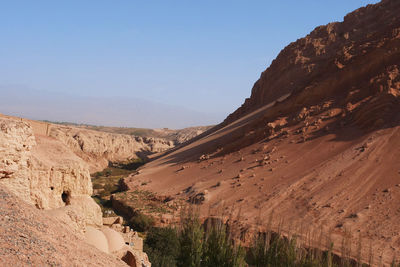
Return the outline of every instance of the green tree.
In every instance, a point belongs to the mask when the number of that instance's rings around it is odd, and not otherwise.
[[[177,261],[177,266],[182,267],[200,267],[201,265],[204,232],[199,219],[198,213],[194,212],[192,208],[184,209],[181,215],[181,230],[179,235],[180,251]]]
[[[130,226],[135,230],[139,232],[145,232],[149,230],[154,226],[155,222],[153,217],[148,215],[146,215],[140,212],[136,212],[131,218],[129,221]]]
[[[216,266],[225,267],[237,267],[244,266],[244,250],[239,246],[235,246],[233,242],[227,233],[226,225],[221,222],[223,221],[217,220],[210,223],[207,228],[203,250],[203,257],[202,266],[207,267],[212,267]]]
[[[157,228],[155,227],[150,229],[148,233],[144,242],[144,250],[148,255],[153,267],[176,267],[176,258],[178,257],[180,248],[179,246],[179,242],[177,233],[175,229],[169,227],[165,228]]]

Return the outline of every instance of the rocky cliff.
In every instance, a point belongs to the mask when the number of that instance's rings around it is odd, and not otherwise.
[[[52,209],[70,206],[68,209],[74,209],[81,214],[87,224],[92,225],[102,225],[102,217],[100,207],[91,199],[92,187],[88,165],[80,158],[73,153],[64,145],[60,142],[46,136],[34,135],[32,127],[28,123],[7,118],[0,118],[0,168],[1,176],[0,183],[4,186],[27,202],[32,204],[41,209]]]
[[[86,243],[82,233],[71,229],[72,222],[68,216],[62,218],[51,216],[44,211],[37,209],[23,201],[16,195],[12,193],[6,188],[0,186],[0,266],[105,266],[127,266],[124,262],[113,255],[107,254]]]
[[[346,15],[343,22],[336,22],[323,26],[318,27],[308,35],[292,43],[282,50],[277,57],[263,73],[252,89],[251,95],[238,110],[233,113],[226,119],[225,123],[231,122],[267,104],[278,100],[290,94],[298,95],[293,107],[311,104],[341,94],[348,94],[343,97],[343,101],[355,103],[357,98],[388,92],[390,87],[398,89],[398,63],[400,59],[400,23],[399,10],[400,2],[395,0],[384,0],[378,4],[366,6]]]
[[[290,234],[296,234],[302,242],[308,238],[306,232],[310,233],[322,231],[334,244],[333,251],[340,252],[342,242],[351,235],[358,235],[348,243],[354,258],[360,256],[355,253],[357,246],[364,261],[368,261],[368,254],[371,250],[375,258],[372,265],[389,264],[400,251],[400,225],[399,221],[400,189],[399,177],[400,135],[400,0],[385,0],[379,3],[362,8],[347,15],[342,23],[334,23],[318,27],[308,35],[287,46],[261,76],[252,89],[251,97],[221,124],[184,146],[175,149],[143,167],[138,175],[125,179],[130,190],[148,190],[163,196],[171,196],[189,202],[195,200],[203,216],[218,215],[222,210],[238,216],[237,225],[241,238],[247,230],[267,227]],[[276,226],[268,226],[265,222],[271,222]],[[370,250],[364,244],[371,244]],[[244,237],[244,242],[252,242]]]
[[[163,139],[132,136],[130,135],[116,134],[96,131],[73,127],[57,125],[52,125],[48,135],[60,141],[69,147],[73,152],[84,160],[90,165],[90,172],[99,171],[107,167],[108,162],[119,161],[141,157],[151,154],[164,151],[173,147],[175,143]]]
[[[145,137],[150,138],[163,139],[167,141],[172,141],[176,145],[181,144],[199,135],[213,127],[214,126],[204,126],[190,127],[181,129],[177,129],[161,128],[155,129],[139,128],[119,127],[97,126],[89,125],[73,124],[63,123],[62,125],[81,128],[82,129],[96,130],[96,131],[127,135]]]
[[[32,202],[30,196],[30,184],[29,180],[31,163],[31,150],[36,144],[32,129],[27,123],[8,119],[0,119],[0,183],[3,187],[4,184],[12,184],[11,191],[27,202]]]
[[[20,236],[32,243],[28,246],[23,242],[16,247],[5,242],[0,242],[0,264],[20,263],[38,265],[51,265],[55,263],[65,266],[70,265],[66,261],[67,257],[58,254],[65,252],[65,247],[71,247],[73,242],[82,243],[86,242],[94,246],[83,245],[83,249],[69,249],[69,257],[75,259],[74,266],[78,266],[78,261],[96,263],[98,259],[93,259],[91,255],[96,255],[100,253],[98,257],[104,260],[98,266],[111,266],[124,265],[123,261],[117,261],[115,257],[122,259],[130,266],[151,266],[145,253],[140,249],[126,246],[123,238],[120,233],[103,225],[102,213],[100,208],[90,196],[93,194],[89,166],[78,154],[91,155],[95,157],[106,159],[104,150],[111,151],[108,159],[118,160],[128,157],[129,152],[125,150],[119,159],[117,154],[119,146],[123,146],[123,142],[116,140],[118,136],[107,143],[108,134],[103,136],[99,133],[92,139],[86,135],[75,132],[75,140],[83,140],[83,149],[75,152],[68,146],[59,140],[47,135],[51,127],[35,122],[29,123],[20,119],[0,117],[0,217],[2,221],[0,228],[0,235],[4,234],[2,241],[20,242]],[[37,253],[60,257],[56,259],[46,259]],[[16,251],[26,258],[16,256],[11,251]],[[27,224],[29,231],[22,228],[20,224]],[[33,211],[33,206],[45,212]],[[101,255],[100,250],[113,256]],[[48,233],[43,232],[44,227],[50,229]],[[53,240],[62,234],[64,238]],[[77,255],[70,255],[71,251],[76,251]],[[42,242],[40,246],[31,242]],[[54,250],[44,252],[44,248]],[[89,143],[94,139],[97,144]],[[58,227],[61,232],[54,232]],[[157,150],[155,145],[150,149]],[[22,204],[21,198],[26,204]],[[48,221],[52,222],[50,227]],[[108,145],[112,148],[104,147]],[[128,228],[128,233],[132,233]]]

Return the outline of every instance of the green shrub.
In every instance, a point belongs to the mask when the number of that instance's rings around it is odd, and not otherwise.
[[[191,208],[182,211],[181,218],[181,230],[179,236],[180,248],[180,252],[177,259],[177,266],[182,267],[200,267],[201,265],[204,232],[200,222],[198,213],[194,212]]]
[[[149,216],[139,212],[138,212],[133,216],[132,216],[129,222],[130,226],[135,230],[139,232],[145,232],[151,229],[154,225],[155,224],[154,219],[153,217]]]
[[[219,220],[211,223],[207,228],[205,235],[205,240],[203,248],[203,255],[202,266],[207,267],[221,266],[222,267],[239,267],[245,265],[244,258],[245,254],[243,248],[239,246],[235,246],[233,242],[229,236],[226,225]]]
[[[104,187],[100,184],[93,184],[93,189],[101,189]]]
[[[233,241],[227,225],[221,220],[215,219],[203,226],[200,221],[198,213],[191,208],[185,208],[181,215],[179,232],[171,228],[149,228],[144,244],[144,249],[148,254],[153,266],[172,267],[176,266],[181,267],[239,267],[243,266],[266,267],[335,267],[342,262],[342,266],[368,266],[359,264],[353,259],[332,254],[334,244],[328,239],[326,252],[317,248],[302,247],[298,246],[296,237],[286,237],[274,232],[258,233],[252,246],[248,250],[246,260],[244,249]],[[145,231],[148,226],[148,216],[138,213],[133,217],[131,221],[137,229]],[[399,267],[398,262],[394,259],[391,266]]]
[[[176,266],[176,259],[179,254],[180,247],[177,233],[175,229],[167,227],[168,228],[158,228],[152,227],[149,231],[144,242],[144,250],[148,255],[153,267],[172,267]]]
[[[96,178],[98,178],[102,176],[104,176],[103,172],[96,172],[93,176]]]
[[[272,266],[283,267],[290,266],[295,267],[299,266],[310,267],[332,267],[337,266],[332,260],[332,256],[331,252],[334,244],[331,244],[331,248],[327,251],[319,251],[309,248],[301,248],[297,246],[297,242],[295,237],[289,238],[284,237],[276,233],[270,232],[258,234],[253,245],[250,249],[249,254],[247,259],[247,263],[256,267]]]
[[[128,170],[135,170],[141,166],[145,164],[145,160],[140,158],[136,159],[134,159],[129,162],[121,164],[121,168]]]
[[[118,185],[110,183],[108,183],[103,186],[103,190],[99,193],[99,196],[104,198],[105,197],[106,197],[116,192],[118,192],[119,188],[118,189]]]

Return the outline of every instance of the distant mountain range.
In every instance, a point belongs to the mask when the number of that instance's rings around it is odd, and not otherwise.
[[[193,111],[184,107],[174,106],[163,103],[159,103],[137,98],[107,97],[79,97],[67,94],[7,86],[0,86],[0,113],[39,120],[60,121],[67,121],[82,124],[148,128],[170,128],[177,129],[201,125],[211,125],[220,122],[227,114],[219,114]]]

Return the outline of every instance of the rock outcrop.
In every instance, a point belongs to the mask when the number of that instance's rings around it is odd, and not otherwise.
[[[12,192],[27,202],[34,205],[40,209],[52,209],[61,208],[72,210],[80,215],[83,219],[85,224],[102,226],[102,217],[100,207],[91,199],[92,189],[92,185],[88,165],[80,158],[73,153],[64,145],[60,142],[49,137],[38,135],[35,138],[32,127],[28,123],[7,118],[0,118],[0,171],[1,175],[0,184],[7,187]]]
[[[90,171],[92,172],[99,171],[107,167],[109,162],[122,161],[129,159],[132,159],[148,155],[152,153],[162,152],[175,146],[174,143],[163,139],[132,136],[130,135],[116,134],[65,126],[52,125],[49,135],[65,144],[77,155],[87,162],[90,166]]]
[[[340,252],[340,243],[348,237],[350,228],[354,237],[349,247],[355,248],[360,245],[361,260],[368,261],[368,249],[359,244],[371,244],[371,251],[385,264],[389,264],[400,251],[400,226],[399,215],[400,191],[398,161],[400,157],[400,31],[400,0],[384,0],[379,3],[356,10],[345,17],[343,22],[318,27],[307,36],[296,41],[285,48],[261,76],[252,89],[251,97],[222,123],[186,145],[171,151],[144,166],[139,174],[124,180],[128,187],[127,196],[135,190],[147,190],[160,195],[172,195],[181,200],[197,202],[201,216],[217,215],[225,212],[238,216],[236,229],[240,229],[240,237],[243,242],[253,242],[244,237],[242,230],[259,229],[260,223],[265,223],[264,227],[283,230],[281,222],[289,223],[283,231],[305,239],[303,226],[309,228],[306,232],[319,232],[323,227],[334,244],[333,252]],[[275,221],[275,226],[265,225],[269,221]],[[372,266],[380,264],[376,256]]]
[[[89,165],[89,169],[91,173],[102,170],[108,166],[109,162],[118,162],[141,158],[145,158],[152,154],[166,151],[195,137],[203,133],[211,128],[211,126],[193,127],[178,130],[164,129],[143,129],[145,136],[137,136],[130,134],[136,128],[125,128],[98,126],[87,126],[81,125],[75,126],[67,124],[57,124],[14,117],[0,114],[0,117],[26,123],[31,127],[34,135],[42,137],[49,136],[59,141],[65,145],[76,155],[82,159]]]
[[[32,130],[28,123],[7,119],[0,119],[0,185],[3,186],[7,184],[9,187],[10,191],[14,193],[27,202],[31,203],[29,178],[30,174],[31,160],[31,150],[36,143]]]
[[[212,128],[212,126],[200,126],[196,127],[191,127],[177,130],[165,129],[154,129],[153,131],[155,135],[159,137],[164,139],[173,141],[175,145],[179,145],[184,143],[190,140]]]
[[[16,195],[12,193],[6,188],[0,187],[0,266],[102,266],[106,267],[111,266],[127,266],[126,263],[119,259],[114,255],[105,253],[86,243],[84,235],[79,231],[75,231],[71,230],[71,224],[68,217],[62,218],[51,216],[45,211],[37,209],[23,201]]]
[[[159,128],[155,129],[138,128],[120,127],[96,126],[88,125],[84,125],[70,124],[66,123],[62,125],[76,127],[83,129],[93,130],[102,132],[106,132],[116,134],[120,134],[134,136],[139,136],[143,137],[161,139],[167,141],[172,141],[176,145],[182,144],[212,128],[214,126],[201,126],[191,127],[180,129]]]
[[[103,221],[101,209],[91,197],[93,192],[89,168],[89,164],[77,155],[85,156],[89,162],[95,158],[100,158],[106,160],[124,160],[134,151],[154,151],[163,150],[165,143],[154,140],[137,138],[137,140],[127,136],[97,133],[93,135],[90,131],[81,131],[73,132],[75,138],[70,139],[69,134],[61,135],[62,130],[43,123],[8,117],[0,117],[0,208],[4,208],[11,203],[9,199],[15,195],[15,203],[19,203],[21,199],[27,203],[41,210],[41,214],[58,227],[61,222],[64,228],[75,238],[85,241],[104,253],[123,259],[128,266],[151,266],[146,254],[143,252],[142,239],[136,236],[138,242],[126,246],[123,235],[123,228],[119,219],[119,233],[109,227],[103,227]],[[43,253],[37,246],[14,248],[0,241],[0,256],[5,258],[0,259],[0,263],[8,264],[13,263],[24,263],[36,265],[44,265],[44,259],[32,258],[26,248]],[[47,241],[56,237],[52,231],[48,237],[44,237],[43,228],[33,228],[34,233],[24,236],[29,242],[45,238],[51,249],[63,240]],[[10,206],[10,211],[5,219],[11,218],[17,225],[22,221],[26,223],[34,223],[39,212],[34,212],[34,218],[27,218],[25,213],[19,218],[10,216],[19,212]],[[6,230],[8,236],[3,240],[19,241],[15,234]],[[26,260],[13,256],[12,250],[29,256]],[[91,262],[96,265],[97,260],[90,259],[90,253],[95,254],[100,252],[93,252],[89,249],[88,259],[84,259],[83,262]],[[59,260],[47,261],[46,265],[50,265],[54,262],[63,262],[62,266],[67,266],[62,256]],[[50,136],[51,131],[58,133],[64,143]],[[114,260],[114,263],[107,266],[117,266],[124,263]],[[133,232],[129,229],[127,233],[131,241]],[[106,265],[113,260],[105,260],[100,266]],[[80,146],[74,151],[70,149],[76,145],[75,141]],[[123,150],[125,144],[131,144],[129,148]],[[4,231],[1,224],[0,229],[0,236]],[[6,214],[0,209],[0,217]],[[55,249],[54,254],[62,252]],[[73,262],[74,266],[80,265]],[[24,203],[21,208],[26,207]],[[7,226],[8,220],[4,225]],[[28,211],[32,210],[31,206]]]
[[[377,81],[388,73],[395,74],[400,60],[400,23],[399,10],[400,2],[395,0],[384,0],[378,4],[366,6],[346,15],[343,22],[337,22],[318,27],[308,35],[290,44],[281,51],[277,57],[263,73],[252,89],[251,95],[238,110],[233,113],[226,119],[225,123],[229,123],[267,104],[274,102],[290,94],[298,96],[294,104],[294,108],[317,101],[334,95],[347,94],[352,98],[362,95],[373,95],[380,91],[387,91],[389,87],[385,80]],[[398,82],[392,85],[398,88]]]

